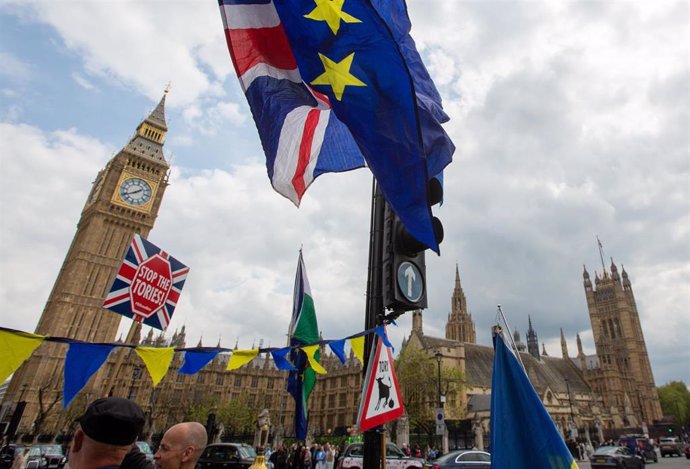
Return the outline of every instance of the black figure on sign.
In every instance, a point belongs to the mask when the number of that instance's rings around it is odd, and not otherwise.
[[[390,392],[390,388],[392,387],[392,383],[389,375],[388,377],[389,385],[383,384],[383,376],[381,376],[375,379],[378,385],[378,401],[376,406],[374,410],[378,410],[382,400],[385,408],[387,404],[391,409],[396,404],[392,398],[389,402]]]

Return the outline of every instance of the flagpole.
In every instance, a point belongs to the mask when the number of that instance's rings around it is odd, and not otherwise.
[[[513,337],[506,319],[501,306],[500,303],[497,307],[499,313],[504,323],[511,346],[514,351],[515,355],[523,369],[526,370],[524,364],[521,359],[519,352],[515,343]]]
[[[375,178],[373,178],[372,189],[372,206],[370,224],[370,235],[367,292],[367,300],[365,314],[365,329],[368,330],[379,325],[382,321],[384,311],[382,289],[383,236],[385,201],[383,196],[379,189]],[[363,463],[363,469],[380,469],[383,440],[381,433],[382,426],[378,426],[364,432]],[[375,338],[375,334],[370,334],[365,337],[363,377],[363,383],[370,372],[368,368],[369,358]]]

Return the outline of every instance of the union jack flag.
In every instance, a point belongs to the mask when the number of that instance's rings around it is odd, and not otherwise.
[[[230,54],[243,90],[249,103],[267,159],[267,172],[275,190],[298,206],[306,190],[316,177],[327,172],[341,172],[365,166],[364,158],[346,126],[334,116],[329,98],[310,87],[304,82],[277,12],[271,0],[220,0],[220,9]]]
[[[188,274],[190,268],[139,235],[135,234],[110,290],[104,302],[103,307],[110,310],[163,331],[170,322],[172,316]],[[158,266],[157,273],[150,274],[161,278],[156,284],[152,285],[141,282],[141,291],[132,291],[137,285],[134,280],[144,276],[142,269],[145,265],[157,265],[147,271],[155,270]],[[137,301],[142,298],[142,302]]]

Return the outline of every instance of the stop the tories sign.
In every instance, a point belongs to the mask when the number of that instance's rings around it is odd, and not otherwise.
[[[172,287],[172,273],[169,261],[156,254],[146,260],[138,266],[132,283],[130,287],[130,297],[132,312],[146,318],[150,317],[163,307],[168,297]]]
[[[105,308],[161,330],[165,329],[170,321],[188,274],[189,268],[163,250],[159,248],[136,233],[103,304]]]

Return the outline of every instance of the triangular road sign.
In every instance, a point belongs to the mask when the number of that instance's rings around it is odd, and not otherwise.
[[[358,416],[358,426],[362,432],[395,419],[403,415],[404,409],[398,383],[397,376],[394,369],[394,364],[391,349],[383,345],[381,337],[377,337],[375,345],[375,352],[370,355],[368,368],[369,372],[365,381]]]

